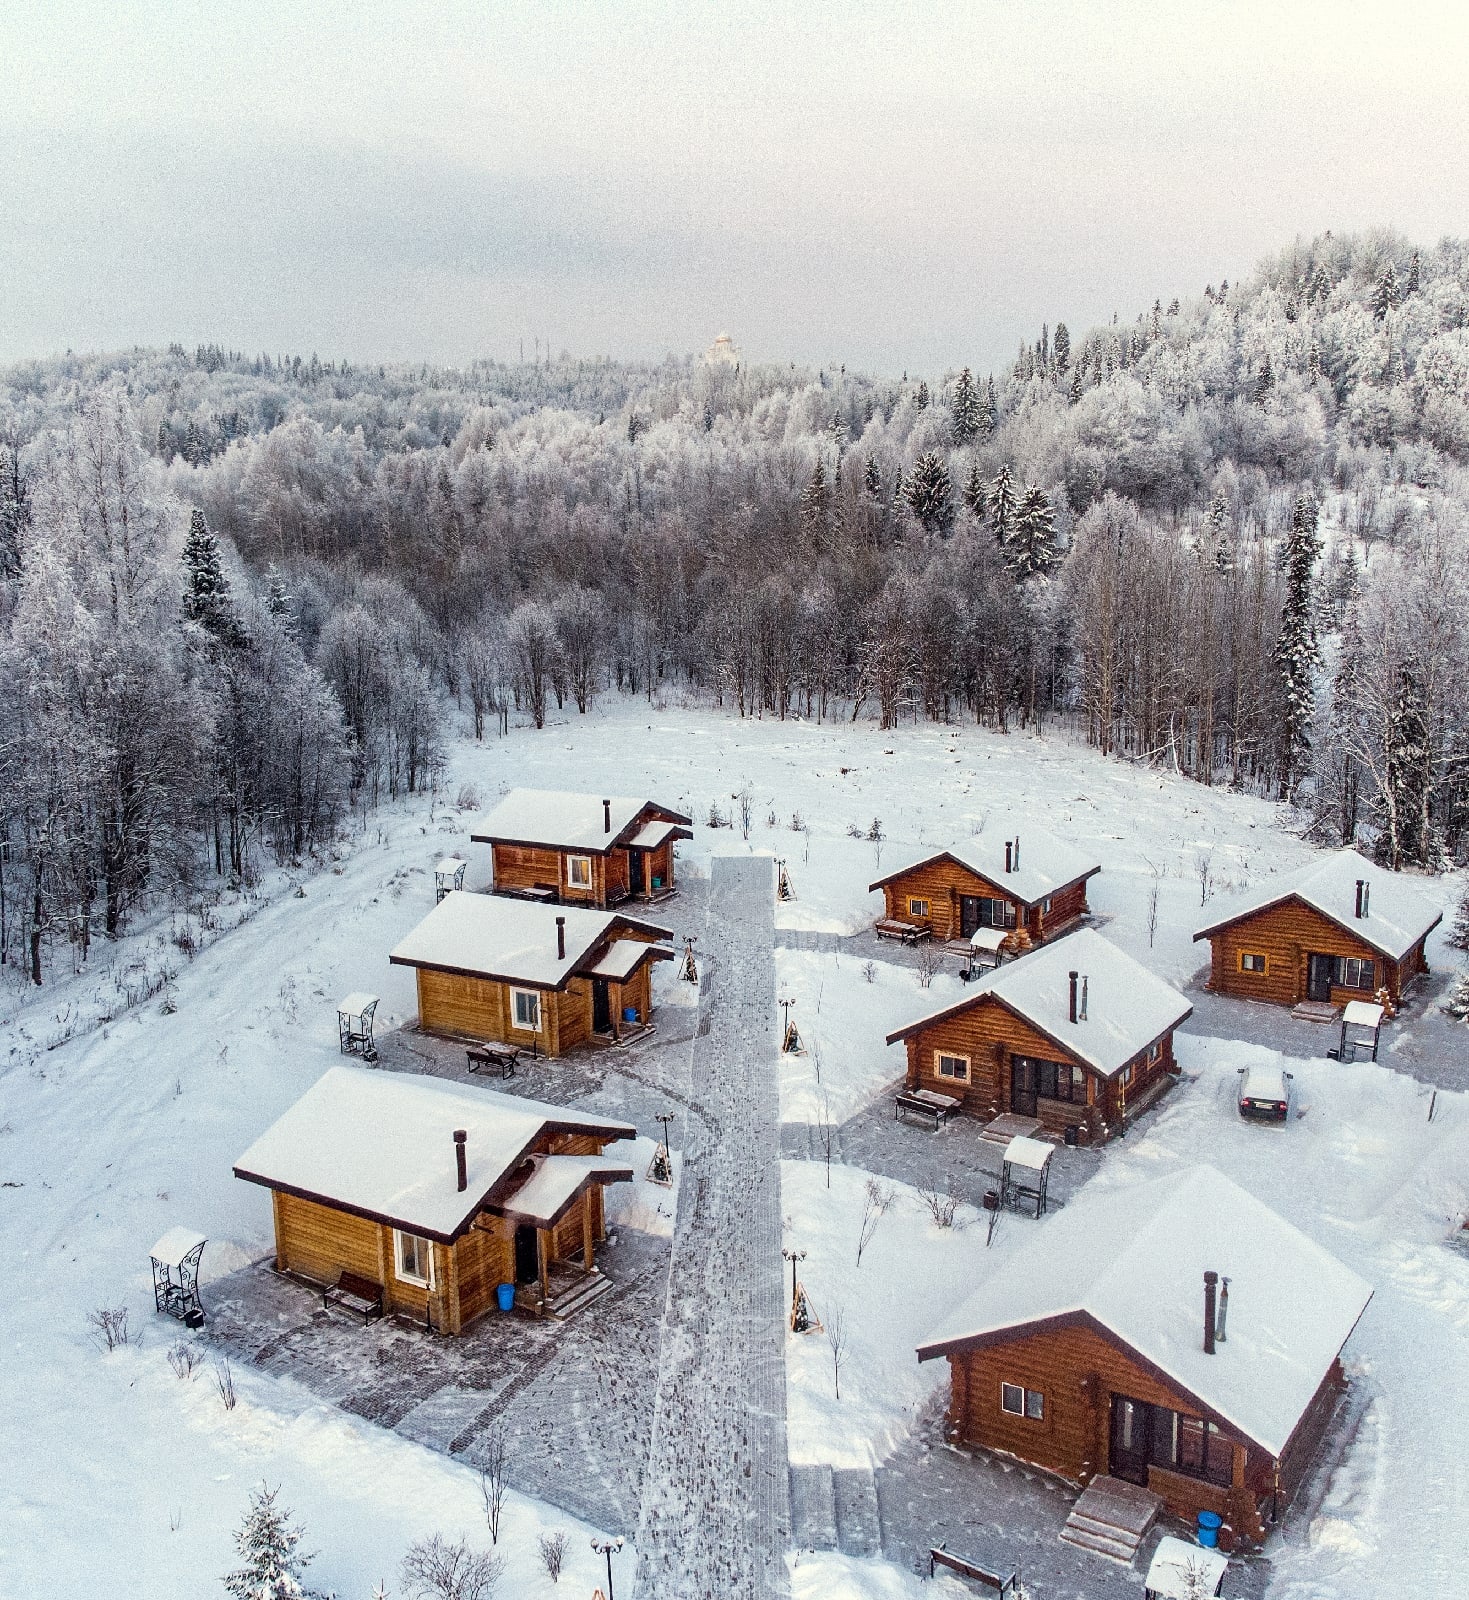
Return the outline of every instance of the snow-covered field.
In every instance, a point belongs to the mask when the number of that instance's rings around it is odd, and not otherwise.
[[[1202,897],[1298,864],[1309,855],[1266,802],[1104,760],[1070,742],[951,729],[738,722],[710,712],[632,702],[456,751],[442,795],[378,814],[325,869],[270,876],[250,918],[178,967],[167,991],[94,1028],[121,990],[117,978],[170,923],[95,953],[91,970],[35,991],[0,982],[0,1229],[11,1265],[10,1291],[0,1302],[0,1596],[91,1594],[197,1600],[236,1562],[231,1539],[253,1485],[268,1480],[306,1524],[316,1586],[364,1597],[381,1577],[393,1588],[406,1544],[435,1531],[486,1543],[475,1476],[443,1458],[329,1409],[286,1382],[241,1372],[239,1406],[224,1410],[207,1367],[183,1383],[164,1359],[177,1330],[151,1314],[147,1246],[175,1222],[209,1234],[208,1274],[260,1256],[270,1245],[268,1197],[231,1176],[232,1160],[337,1057],[333,1002],[353,988],[381,993],[381,1029],[413,1012],[412,975],[387,965],[386,952],[432,906],[432,862],[455,847],[469,851],[473,886],[488,879],[486,851],[467,845],[468,817],[444,805],[470,784],[485,805],[515,783],[657,796],[695,816],[696,839],[681,848],[680,874],[701,873],[713,853],[753,850],[785,857],[798,898],[778,910],[780,928],[852,930],[873,916],[877,847],[846,835],[882,820],[882,863],[970,832],[992,812],[1032,811],[1051,831],[1097,850],[1105,868],[1090,890],[1109,937],[1178,982],[1204,965],[1189,937]],[[1469,1191],[1469,1132],[1463,1095],[1441,1092],[1431,1125],[1425,1089],[1385,1067],[1296,1063],[1303,1117],[1283,1131],[1240,1126],[1227,1107],[1239,1050],[1191,1039],[1181,1053],[1196,1081],[1171,1097],[1145,1135],[1109,1151],[1098,1183],[1126,1183],[1204,1155],[1322,1241],[1378,1287],[1352,1350],[1375,1406],[1309,1540],[1277,1553],[1276,1595],[1353,1599],[1389,1592],[1405,1561],[1417,1595],[1459,1592],[1458,1533],[1469,1499],[1461,1452],[1469,1391],[1469,1261],[1444,1243]],[[803,1269],[817,1303],[841,1292],[853,1334],[840,1411],[824,1391],[829,1351],[792,1353],[789,1438],[802,1460],[877,1459],[901,1436],[914,1404],[943,1373],[912,1360],[921,1325],[1024,1241],[1017,1223],[985,1253],[980,1230],[935,1230],[912,1193],[899,1195],[858,1269],[852,1265],[862,1174],[786,1165],[784,1211],[811,1254]],[[785,950],[778,967],[839,1118],[867,1102],[902,1066],[880,1032],[943,1002],[951,978],[921,991],[911,971],[879,962],[871,985],[845,956]],[[565,1593],[587,1593],[598,1574],[584,1530],[553,1509],[517,1500],[506,1536],[513,1595],[552,1592],[534,1557],[536,1527],[572,1532]],[[908,1594],[915,1581],[881,1564],[803,1557],[792,1574],[796,1594]],[[125,1303],[142,1343],[105,1357],[88,1340],[87,1313]],[[811,1119],[814,1057],[784,1063],[783,1115]],[[729,816],[744,788],[753,794],[751,833],[705,827],[711,803]],[[639,1189],[624,1225],[665,1226],[656,1192]],[[900,1293],[900,1269],[931,1286],[931,1299]],[[1158,933],[1150,951],[1146,911],[1157,873]],[[1428,885],[1448,906],[1458,884]]]

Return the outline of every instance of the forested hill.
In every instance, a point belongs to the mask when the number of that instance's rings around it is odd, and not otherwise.
[[[1066,716],[1105,749],[1289,796],[1322,837],[1360,837],[1395,862],[1436,862],[1469,844],[1469,534],[1469,247],[1374,234],[1297,243],[1238,284],[1219,283],[1086,331],[1044,326],[1007,371],[891,376],[688,358],[653,365],[570,359],[449,370],[232,354],[219,346],[24,363],[0,375],[0,532],[7,681],[27,688],[4,709],[3,820],[59,909],[105,903],[108,928],[145,892],[219,866],[247,873],[252,850],[301,851],[327,836],[348,796],[416,785],[435,769],[451,698],[482,718],[509,698],[541,722],[548,705],[677,683],[748,715],[971,717],[1001,728]],[[278,720],[288,703],[307,728],[286,771]]]

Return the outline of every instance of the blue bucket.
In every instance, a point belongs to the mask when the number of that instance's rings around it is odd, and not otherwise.
[[[1206,1510],[1201,1510],[1197,1515],[1197,1541],[1200,1547],[1213,1548],[1217,1547],[1222,1518],[1219,1514]]]
[[[638,1013],[636,1007],[624,1007],[622,1014],[624,1023],[635,1024],[638,1020]]]
[[[498,1305],[500,1312],[510,1312],[513,1308],[515,1296],[515,1285],[511,1283],[502,1283],[497,1286],[496,1292]]]

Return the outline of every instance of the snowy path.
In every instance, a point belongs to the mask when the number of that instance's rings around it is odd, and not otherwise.
[[[768,858],[715,860],[703,948],[719,951],[710,1000],[711,1029],[692,1044],[693,1094],[713,1140],[691,1152],[681,1188],[651,1452],[638,1537],[637,1593],[674,1600],[724,1594],[762,1598],[789,1592],[785,1561],[790,1525],[785,1428],[778,1092],[775,1063],[772,868]]]

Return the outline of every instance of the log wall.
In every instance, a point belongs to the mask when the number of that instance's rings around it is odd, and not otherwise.
[[[1300,901],[1290,900],[1238,921],[1211,936],[1211,989],[1230,996],[1293,1005],[1306,998],[1309,953],[1374,960],[1376,966],[1375,988],[1386,985],[1396,1004],[1406,978],[1426,969],[1421,941],[1400,965]],[[1330,1002],[1339,1006],[1355,999],[1371,1000],[1372,992],[1332,985]],[[1265,955],[1265,974],[1241,971],[1240,958],[1246,952]]]
[[[938,940],[959,940],[962,936],[961,897],[976,896],[1005,900],[1015,908],[1017,928],[1024,927],[1037,944],[1065,930],[1088,911],[1085,879],[1058,891],[1051,899],[1051,912],[1043,912],[1041,903],[1027,909],[1000,881],[988,879],[954,861],[940,860],[921,864],[883,885],[886,918],[915,925],[928,922]],[[926,919],[909,911],[911,898],[927,899],[930,910]]]

